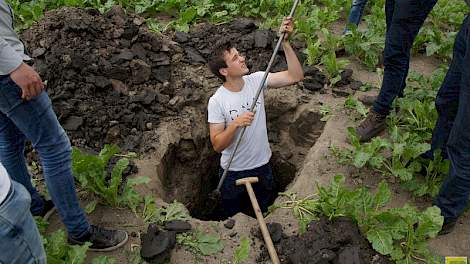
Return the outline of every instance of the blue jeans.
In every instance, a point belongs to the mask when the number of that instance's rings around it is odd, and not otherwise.
[[[442,185],[439,193],[436,198],[435,203],[441,210],[445,222],[451,220],[455,219],[462,214],[468,202],[470,195],[470,103],[470,69],[467,64],[470,60],[470,18],[467,16],[456,38],[454,46],[454,51],[453,60],[445,81],[439,92],[440,96],[436,97],[436,104],[443,103],[443,107],[439,107],[439,118],[434,131],[433,140],[440,142],[445,142],[448,134],[447,147],[447,154],[450,161],[450,166],[449,173]],[[447,104],[452,107],[446,108]],[[454,106],[458,109],[455,112]],[[441,131],[447,131],[442,134]],[[451,123],[444,123],[447,121]],[[449,131],[446,130],[450,127]]]
[[[229,171],[221,188],[222,202],[223,211],[222,216],[226,218],[234,215],[239,212],[241,212],[245,209],[252,207],[245,185],[236,186],[236,180],[247,177],[258,177],[259,181],[260,182],[252,184],[259,205],[262,212],[266,212],[274,197],[273,192],[274,188],[274,184],[271,165],[269,163],[254,169],[242,171]],[[224,170],[220,166],[219,173],[219,177],[223,175]]]
[[[0,161],[14,180],[21,184],[29,191],[32,201],[30,211],[34,214],[43,210],[43,200],[31,183],[31,179],[26,166],[24,155],[25,139],[30,140],[34,149],[38,152],[42,163],[44,175],[49,193],[70,236],[78,238],[86,234],[89,229],[89,224],[83,211],[79,206],[71,169],[71,146],[68,138],[58,121],[49,98],[45,91],[29,101],[21,100],[21,89],[14,83],[10,76],[0,76]]]
[[[0,263],[19,264],[39,264],[46,263],[46,256],[38,229],[34,220],[30,212],[31,198],[27,190],[20,184],[12,181],[10,192],[3,202],[0,207]]]
[[[438,0],[386,0],[386,4],[385,8],[387,28],[384,53],[384,73],[382,85],[379,95],[373,106],[373,111],[387,116],[390,111],[393,100],[398,96],[402,96],[406,83],[409,67],[410,53],[414,40],[426,18]]]
[[[348,25],[351,24],[359,25],[364,10],[367,3],[367,0],[353,0],[352,4],[347,21]],[[347,25],[343,33],[347,31],[348,27]]]

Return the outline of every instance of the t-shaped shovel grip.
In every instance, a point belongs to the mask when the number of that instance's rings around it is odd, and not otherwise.
[[[244,178],[237,180],[236,179],[236,184],[237,186],[242,185],[244,185],[248,183],[256,183],[260,180],[256,177],[246,177],[248,178]]]

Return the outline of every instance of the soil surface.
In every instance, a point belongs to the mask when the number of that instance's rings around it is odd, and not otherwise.
[[[362,236],[356,224],[350,218],[339,218],[332,222],[323,216],[320,220],[311,222],[308,226],[306,232],[300,235],[295,235],[283,238],[279,235],[276,247],[281,263],[292,264],[315,264],[319,263],[344,264],[350,264],[373,263],[382,264],[393,263],[385,257],[379,254],[373,250],[367,239]],[[263,261],[270,257],[265,248],[257,261]],[[270,232],[275,244],[276,242],[275,238],[279,231],[277,230],[272,233],[270,228]]]

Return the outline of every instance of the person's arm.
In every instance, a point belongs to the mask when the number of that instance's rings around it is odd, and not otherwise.
[[[22,57],[0,36],[0,75],[10,75],[10,78],[21,88],[22,92],[22,98],[28,100],[40,94],[44,88],[44,85],[39,75],[33,68],[28,65],[24,63]]]
[[[23,61],[22,57],[13,49],[3,37],[0,37],[0,75],[7,75],[9,74],[19,67]]]
[[[273,88],[288,86],[300,81],[304,78],[302,66],[288,40],[289,37],[293,30],[293,22],[291,17],[287,17],[283,19],[283,23],[280,29],[280,33],[286,33],[285,37],[282,44],[288,67],[287,71],[278,72],[269,74],[267,80],[267,86]]]
[[[249,126],[252,122],[254,118],[254,113],[250,112],[245,112],[240,116],[235,119],[232,123],[225,128],[225,123],[210,123],[209,126],[210,138],[213,148],[217,152],[221,152],[229,146],[233,141],[236,134],[237,129],[244,126]]]

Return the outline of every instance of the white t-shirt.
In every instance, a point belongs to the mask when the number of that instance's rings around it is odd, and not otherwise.
[[[0,162],[0,203],[3,202],[7,195],[10,189],[11,183],[11,181],[8,174],[6,170]]]
[[[262,91],[255,106],[255,116],[251,125],[247,127],[233,160],[229,170],[234,171],[250,170],[264,165],[268,163],[271,157],[271,151],[268,140],[266,124],[266,117],[264,99],[264,95]],[[208,107],[208,123],[224,123],[226,127],[236,119],[240,115],[248,111],[255,97],[263,76],[264,72],[258,72],[244,76],[243,77],[245,83],[240,92],[233,92],[221,86],[209,100]],[[223,150],[220,163],[221,167],[225,169],[227,167],[230,156],[235,146],[237,138],[241,132],[242,128],[238,128],[232,143],[227,148]]]

